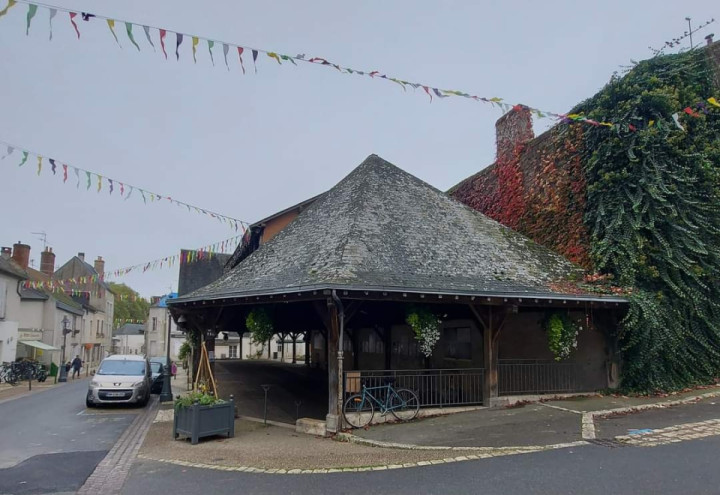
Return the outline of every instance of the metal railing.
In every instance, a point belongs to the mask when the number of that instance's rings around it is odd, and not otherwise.
[[[483,389],[484,371],[481,367],[470,369],[429,369],[407,370],[359,370],[345,372],[343,383],[345,396],[360,392],[363,384],[367,387],[377,387],[385,385],[390,378],[395,388],[407,388],[415,392],[418,396],[421,407],[443,407],[481,404],[483,400]]]
[[[579,391],[576,378],[578,367],[576,363],[565,363],[543,360],[498,360],[498,395],[555,393],[567,393]]]

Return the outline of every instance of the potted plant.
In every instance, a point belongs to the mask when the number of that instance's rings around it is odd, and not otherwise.
[[[229,438],[234,437],[234,400],[232,394],[229,400],[223,400],[203,392],[192,392],[186,396],[177,398],[174,404],[174,415],[173,438],[178,439],[180,435],[190,438],[193,445],[198,443],[199,438],[216,435],[225,435]]]

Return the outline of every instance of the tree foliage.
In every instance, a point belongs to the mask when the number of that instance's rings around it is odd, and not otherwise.
[[[148,315],[150,304],[146,299],[140,297],[139,294],[125,284],[108,283],[115,295],[114,310],[114,320],[119,321],[130,320],[145,321]]]

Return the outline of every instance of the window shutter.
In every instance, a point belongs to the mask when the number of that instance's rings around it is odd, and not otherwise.
[[[7,295],[7,282],[4,280],[0,280],[0,319],[5,319],[6,315]]]

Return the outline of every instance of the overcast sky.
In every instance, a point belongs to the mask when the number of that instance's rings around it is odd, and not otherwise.
[[[222,47],[215,47],[216,67],[212,66],[204,44],[198,46],[198,64],[193,64],[189,38],[182,43],[180,63],[174,60],[174,37],[167,35],[168,60],[149,46],[142,31],[134,31],[142,52],[138,52],[127,39],[122,22],[115,27],[123,47],[118,48],[104,21],[78,22],[82,35],[78,41],[65,12],[54,18],[53,41],[48,40],[48,11],[40,8],[25,36],[26,5],[18,4],[0,21],[0,139],[74,165],[236,218],[251,222],[330,188],[373,152],[444,191],[494,160],[494,124],[501,112],[488,105],[454,97],[430,103],[423,91],[405,93],[394,83],[347,75],[322,66],[279,64],[264,56],[259,59],[258,74],[242,74],[233,56],[229,73],[222,62]],[[687,29],[686,15],[697,25],[720,14],[718,1],[504,1],[500,2],[440,1],[244,1],[128,0],[122,1],[58,0],[55,5],[284,53],[320,57],[361,70],[378,70],[399,78],[561,112],[598,91],[619,67],[652,56],[648,46],[658,47]],[[57,256],[56,267],[83,250],[88,261],[103,255],[109,270],[175,254],[182,248],[195,248],[235,235],[226,225],[163,202],[144,205],[139,196],[128,199],[76,188],[72,176],[65,185],[46,171],[38,178],[36,160],[18,169],[19,153],[0,162],[0,244],[8,246],[19,240],[32,245],[31,257],[38,267],[42,242],[32,232],[44,231]],[[132,274],[119,279],[148,297],[177,288],[177,269]],[[720,32],[717,22],[696,35],[696,44],[709,32]]]

